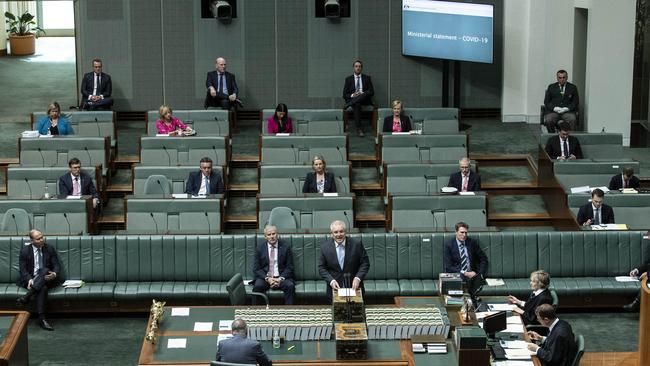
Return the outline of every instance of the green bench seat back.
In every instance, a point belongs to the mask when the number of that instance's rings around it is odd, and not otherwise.
[[[181,120],[185,124],[197,131],[197,136],[229,136],[229,116],[227,110],[220,110],[212,109],[210,110],[174,110],[173,115]],[[155,136],[157,133],[156,121],[160,118],[158,110],[152,110],[147,112],[147,136]]]
[[[267,195],[280,194],[294,196],[302,195],[302,190],[306,175],[313,171],[311,165],[262,165],[260,168],[260,189],[259,191],[261,195]],[[350,193],[350,165],[333,165],[327,164],[327,171],[331,173],[335,176],[335,182],[338,193]]]
[[[294,165],[311,164],[311,159],[316,155],[324,157],[328,164],[339,165],[347,163],[347,136],[294,136],[262,136],[261,159],[263,165],[274,164]]]
[[[467,156],[467,137],[463,134],[456,134],[454,135],[381,135],[381,154],[383,163],[410,163],[434,161],[457,161],[461,158]]]
[[[111,147],[115,147],[116,143],[116,131],[114,121],[114,111],[69,111],[62,114],[70,123],[75,135],[87,137],[100,137],[109,136]],[[35,129],[39,120],[47,115],[45,112],[34,112],[32,115],[32,129]]]
[[[69,167],[23,167],[19,165],[10,165],[7,169],[7,198],[16,199],[35,199],[43,197],[46,185],[48,189],[48,192],[51,196],[58,195],[58,178],[65,174],[69,174]],[[87,174],[92,177],[96,188],[99,190],[94,167],[83,167],[82,170]]]
[[[149,176],[154,175],[164,175],[171,184],[171,194],[177,194],[184,193],[187,180],[191,172],[199,171],[199,165],[198,163],[194,166],[155,166],[137,165],[133,167],[133,195],[137,197],[139,196],[143,196],[146,182]],[[217,174],[221,174],[223,181],[223,170],[221,166],[213,166],[213,171]]]
[[[221,230],[221,198],[183,199],[139,198],[131,196],[126,198],[126,229],[129,234],[161,234],[165,233],[176,234],[218,234]]]
[[[196,137],[163,137],[149,136],[141,138],[140,164],[150,166],[164,166],[187,165],[198,167],[200,159],[204,157],[208,157],[212,159],[214,165],[223,166],[227,164],[227,138],[220,136]]]

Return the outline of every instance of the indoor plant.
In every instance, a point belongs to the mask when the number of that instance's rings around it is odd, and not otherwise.
[[[7,25],[7,31],[9,34],[9,40],[12,55],[30,55],[35,53],[35,39],[40,33],[45,34],[45,32],[42,28],[38,27],[33,15],[26,11],[22,15],[17,16],[10,12],[5,12],[5,16]]]

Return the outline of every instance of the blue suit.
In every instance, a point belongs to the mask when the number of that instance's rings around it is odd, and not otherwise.
[[[224,340],[218,343],[217,349],[216,360],[220,361],[233,363],[258,364],[261,366],[271,366],[272,362],[268,356],[264,352],[259,342],[249,339],[238,334],[234,334],[232,338]]]
[[[286,305],[294,305],[295,290],[293,256],[290,246],[282,240],[278,240],[276,245],[278,269],[279,276],[284,278],[279,287],[284,293],[284,301]],[[262,241],[257,246],[254,259],[253,272],[255,282],[253,291],[258,292],[265,292],[270,288],[269,283],[265,280],[269,271],[269,263],[270,265],[268,245],[266,241]]]
[[[484,283],[484,279],[487,274],[488,266],[488,259],[486,255],[480,247],[477,241],[468,237],[465,241],[465,245],[470,265],[470,271],[474,271],[478,274],[471,279],[461,275],[463,281],[467,283],[471,295],[475,295]],[[444,268],[447,273],[461,273],[461,258],[456,238],[455,237],[445,243],[444,248]]]
[[[59,116],[57,127],[60,135],[66,135],[75,134],[70,124],[65,117]],[[37,125],[37,129],[41,135],[47,135],[51,125],[51,122],[49,116],[44,116],[39,120]]]
[[[203,175],[201,171],[190,172],[186,185],[185,193],[197,196],[200,189],[203,178],[204,179]],[[223,194],[225,191],[223,182],[221,176],[216,172],[212,170],[209,180],[209,194]]]
[[[79,177],[80,181],[80,185],[81,195],[90,195],[94,198],[99,198],[99,195],[93,183],[92,179],[89,175],[82,171],[81,170]],[[70,173],[66,173],[60,177],[58,183],[59,195],[64,197],[69,196],[73,194],[73,185],[72,178]]]

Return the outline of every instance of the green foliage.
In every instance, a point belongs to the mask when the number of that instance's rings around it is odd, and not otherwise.
[[[26,11],[21,16],[17,16],[9,12],[5,12],[6,23],[7,25],[7,32],[11,35],[16,35],[21,36],[33,34],[37,37],[41,34],[45,35],[45,31],[42,28],[38,27],[33,15]]]

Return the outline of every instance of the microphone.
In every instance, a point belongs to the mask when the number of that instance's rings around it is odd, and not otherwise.
[[[18,226],[16,220],[15,214],[12,213],[11,216],[13,218],[16,231],[16,232],[17,237],[19,235],[19,231]]]
[[[435,216],[435,210],[430,210],[430,211],[432,215],[433,224],[434,230],[437,229],[437,220]]]
[[[101,133],[98,121],[98,119],[96,116],[94,119],[96,128],[97,130],[97,136],[100,137],[101,137]]]
[[[338,176],[339,179],[344,187],[345,191],[345,193],[349,193],[350,191],[349,192],[348,188],[343,179],[341,176]]]
[[[40,155],[42,162],[42,167],[46,166],[45,165],[44,156],[42,151],[40,147],[37,148],[37,149]]]
[[[216,165],[220,165],[219,162],[219,157],[218,152],[215,145],[212,145],[212,150],[214,151],[215,155],[215,160],[214,164]]]
[[[168,160],[168,166],[171,166],[171,156],[166,146],[164,146],[162,147],[166,154],[167,154]]]
[[[220,137],[221,135],[221,130],[219,122],[219,120],[215,115],[214,119],[216,122],[217,127],[218,129],[218,133]]]
[[[294,165],[297,164],[298,160],[297,152],[293,144],[292,144],[289,146],[293,149],[292,150],[294,157]]]
[[[63,213],[63,215],[66,221],[68,228],[68,235],[72,235],[71,230],[71,225],[69,220],[67,216],[67,213]]]
[[[424,177],[425,181],[425,189],[426,195],[428,195],[430,194],[429,183],[428,185],[429,175],[428,177],[425,173]]]
[[[344,134],[344,128],[343,123],[340,123],[339,125],[339,119],[337,115],[335,118],[337,125],[337,126],[339,130],[339,134],[342,135]]]
[[[350,221],[347,213],[344,209],[343,214],[345,216],[348,226],[349,229],[352,229],[352,224],[351,226]]]
[[[296,228],[299,228],[300,226],[299,227],[298,222],[293,211],[293,209],[290,213],[296,225]]]
[[[87,147],[85,146],[84,145],[84,150],[88,156],[89,161],[89,165],[92,166],[93,166],[92,159],[92,157]]]
[[[158,225],[153,213],[151,212],[150,211],[150,216],[155,225],[155,231],[156,229],[155,233],[158,234]]]
[[[292,184],[293,188],[294,188],[296,198],[298,195],[298,188],[295,183],[295,179],[293,177],[291,179],[290,177]]]
[[[29,192],[30,201],[32,198],[33,200],[32,196],[33,198],[32,189],[30,183],[27,177],[24,178],[24,179],[27,185]]]
[[[348,160],[346,159],[345,159],[341,151],[340,150],[339,146],[336,146],[336,149],[339,154],[340,158],[341,158],[341,162],[345,162]]]
[[[156,179],[156,181],[161,190],[161,198],[165,199],[165,192],[163,187],[159,179]]]
[[[211,232],[211,226],[208,214],[207,212],[204,212],[204,216],[205,216],[208,227],[208,234],[212,233]]]

